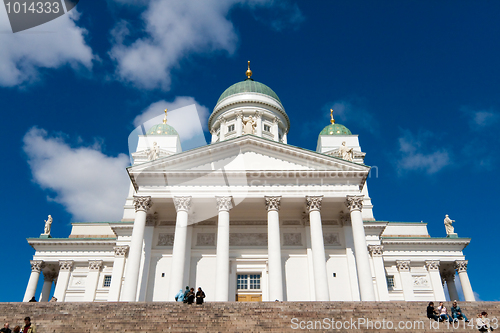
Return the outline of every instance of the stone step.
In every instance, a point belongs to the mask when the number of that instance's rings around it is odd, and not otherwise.
[[[368,332],[477,332],[476,327],[466,325],[462,320],[454,327],[445,323],[430,322],[426,317],[427,302],[284,302],[244,303],[232,302],[206,303],[202,305],[191,305],[175,303],[162,303],[158,302],[148,303],[0,303],[0,317],[3,322],[9,322],[12,326],[21,325],[25,316],[30,316],[38,328],[38,333],[53,332],[71,332],[75,333],[96,332],[151,332],[284,332],[295,332],[312,327],[319,331]],[[487,311],[493,324],[500,318],[500,302],[461,302],[460,304],[469,319],[474,319],[479,312]]]

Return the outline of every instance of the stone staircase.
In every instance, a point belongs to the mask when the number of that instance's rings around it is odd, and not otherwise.
[[[461,321],[455,327],[442,323],[430,322],[426,317],[426,302],[292,302],[240,303],[234,302],[206,303],[202,305],[152,302],[148,303],[139,302],[135,303],[0,303],[0,321],[10,323],[11,328],[22,324],[25,316],[30,316],[39,333],[130,332],[152,333],[161,332],[293,332],[310,330],[334,332],[478,332],[476,328]],[[500,319],[500,302],[461,302],[460,304],[469,319],[474,319],[479,312],[487,311],[491,320]],[[452,305],[447,301],[448,309]]]

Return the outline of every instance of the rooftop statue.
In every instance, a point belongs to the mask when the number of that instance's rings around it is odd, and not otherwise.
[[[454,227],[451,225],[456,221],[449,218],[449,215],[445,215],[444,223],[446,230],[447,235],[455,234],[454,233]]]
[[[52,215],[48,215],[48,219],[43,221],[45,222],[44,233],[42,234],[46,235],[50,235],[51,229],[51,225],[53,220],[51,216]]]
[[[350,148],[346,147],[346,141],[342,142],[342,145],[339,149],[339,154],[342,159],[353,162],[353,148]]]

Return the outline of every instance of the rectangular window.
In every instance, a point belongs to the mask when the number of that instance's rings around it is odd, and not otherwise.
[[[265,124],[264,125],[264,131],[270,132],[270,126]]]
[[[394,276],[392,275],[388,275],[390,276],[386,276],[386,278],[388,290],[393,290],[394,288]]]
[[[233,132],[235,130],[235,126],[233,123],[231,126],[230,124],[227,128],[228,133],[231,132]]]
[[[248,275],[238,275],[237,278],[237,289],[248,289]]]
[[[259,274],[239,274],[241,275],[237,275],[237,289],[240,290],[260,290],[261,288],[261,275]]]
[[[106,275],[104,276],[103,287],[110,287],[111,283],[111,277],[113,276],[109,275]]]

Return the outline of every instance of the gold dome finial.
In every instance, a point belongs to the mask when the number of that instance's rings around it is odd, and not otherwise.
[[[246,72],[247,78],[250,79],[252,75],[252,71],[250,69],[250,61],[248,61],[248,68]]]
[[[330,109],[331,113],[330,112],[331,118],[331,124],[334,124],[335,122],[333,115],[333,109]]]
[[[166,124],[167,122],[167,109],[164,110],[165,114],[163,121],[163,124]]]

